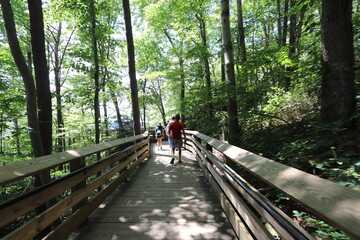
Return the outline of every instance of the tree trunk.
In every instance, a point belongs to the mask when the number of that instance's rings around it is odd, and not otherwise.
[[[28,4],[30,23],[31,43],[34,68],[36,84],[36,88],[38,107],[39,126],[45,156],[52,153],[52,106],[49,75],[49,71],[47,63],[45,42],[45,38],[43,17],[42,4],[41,0],[28,0]],[[48,170],[38,174],[35,178],[36,187],[51,182],[50,171]],[[48,208],[56,203],[56,199],[52,199],[46,203],[46,206],[39,207],[38,211],[41,212]],[[41,236],[46,234],[52,229],[48,228],[38,235]],[[50,226],[54,227],[60,223],[60,218]]]
[[[96,144],[100,143],[100,111],[99,94],[100,90],[99,75],[99,63],[98,50],[96,32],[96,15],[95,11],[94,0],[90,0],[90,11],[91,27],[90,31],[91,33],[92,43],[92,47],[94,62],[94,83],[95,87],[94,100],[94,111],[95,131],[95,142]]]
[[[278,17],[277,21],[278,33],[278,44],[280,48],[282,45],[282,21],[281,4],[281,0],[276,0],[277,6],[277,11]]]
[[[15,136],[16,150],[16,154],[19,155],[21,154],[21,149],[20,140],[19,135],[20,137],[20,131],[18,123],[18,119],[16,117],[14,120],[15,131],[16,135]]]
[[[292,57],[295,53],[296,34],[297,22],[297,14],[293,13],[290,17],[289,35],[289,49],[290,57]],[[296,1],[297,0],[290,0],[290,9],[292,12],[295,5]]]
[[[61,152],[65,151],[64,120],[63,121],[62,106],[61,85],[61,67],[60,52],[59,48],[60,44],[62,29],[62,23],[59,23],[56,36],[54,39],[54,75],[55,83],[56,103],[57,125],[57,146],[56,150],[57,152]]]
[[[238,124],[237,108],[236,91],[236,87],[234,67],[233,47],[232,46],[231,36],[230,23],[229,0],[221,0],[221,6],[222,34],[222,44],[224,52],[225,68],[225,75],[227,83],[228,107],[227,106],[228,114],[229,143],[235,145],[239,145],[240,130]]]
[[[43,19],[42,4],[41,0],[28,0],[28,4],[30,20],[31,46],[32,44],[33,61],[35,74],[36,86],[37,97],[38,103],[38,111],[40,132],[44,150],[45,155],[51,154],[52,150],[52,108],[50,86],[48,65],[47,64],[45,43],[44,24]]]
[[[179,63],[180,73],[180,111],[181,121],[185,126],[185,107],[184,103],[185,97],[185,82],[184,63],[183,54],[181,50],[179,54],[178,52]],[[170,43],[175,50],[175,46],[173,41],[168,33],[166,29],[165,28],[164,32]]]
[[[118,102],[116,95],[113,91],[110,91],[110,93],[116,112],[116,113],[118,124],[118,136],[120,139],[121,135],[121,129],[123,129],[123,126],[121,117],[120,110]]]
[[[3,114],[2,112],[0,119],[0,154],[3,154],[4,153],[3,144],[3,138],[4,140],[3,134],[3,130],[4,126],[3,128],[4,124]]]
[[[287,14],[288,16],[289,4],[289,0],[285,0],[284,7],[284,22],[282,34],[283,34],[282,38],[282,42],[283,46],[285,46],[287,41],[288,25],[288,18]]]
[[[131,19],[131,13],[130,9],[129,0],[123,0],[124,17],[125,21],[126,31],[127,46],[128,52],[128,56],[129,72],[131,92],[134,127],[134,131],[135,135],[137,135],[141,133],[140,119],[140,114],[138,96],[138,91],[136,75],[135,58],[133,39]]]
[[[183,58],[180,53],[179,63],[180,67],[181,74],[180,72],[180,111],[181,121],[185,126],[186,122],[185,124],[186,119],[185,114],[185,79],[184,66],[184,62]]]
[[[144,130],[146,131],[147,128],[146,123],[146,103],[145,99],[146,93],[146,88],[147,80],[145,77],[144,81],[144,85],[142,90],[143,90],[144,97],[143,98],[143,122]]]
[[[356,95],[354,75],[354,52],[353,39],[352,16],[352,0],[332,0],[334,1],[322,0],[322,14],[321,18],[322,24],[322,31],[323,51],[322,55],[323,65],[322,90],[321,101],[321,112],[324,121],[329,123],[339,121],[348,122],[355,112],[356,106],[355,93]]]
[[[238,14],[237,18],[238,30],[239,34],[238,37],[240,58],[240,62],[242,63],[246,62],[247,58],[246,53],[245,36],[245,32],[243,20],[242,1],[243,0],[237,0],[237,6]]]
[[[208,51],[209,51],[207,43],[206,27],[205,22],[202,15],[198,14],[196,16],[199,22],[200,31],[200,35],[202,40],[203,49],[202,53],[204,65],[205,73],[206,90],[206,94],[207,100],[206,98],[207,106],[208,118],[209,120],[213,119],[213,112],[212,95],[211,90],[212,92],[211,82],[210,63],[209,65]]]

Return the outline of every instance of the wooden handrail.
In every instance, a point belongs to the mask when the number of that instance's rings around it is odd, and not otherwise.
[[[46,238],[51,239],[55,236],[65,239],[67,235],[65,233],[70,234],[69,229],[74,229],[80,225],[97,207],[101,202],[105,198],[117,187],[119,183],[123,182],[140,163],[145,159],[149,157],[149,141],[147,133],[144,134],[87,147],[63,153],[59,153],[47,156],[41,158],[41,164],[37,164],[35,159],[29,160],[24,163],[17,163],[16,165],[23,174],[17,177],[17,168],[11,165],[0,167],[0,176],[3,178],[1,184],[11,183],[17,180],[28,176],[32,176],[38,173],[65,163],[82,159],[88,156],[106,151],[112,149],[112,154],[94,163],[89,164],[54,181],[25,193],[0,205],[0,215],[5,217],[0,219],[0,227],[5,226],[21,216],[25,216],[28,212],[50,200],[70,191],[72,194],[66,194],[54,205],[12,232],[6,235],[4,239],[31,239],[65,213],[72,209],[74,215],[78,211],[82,212],[81,217],[73,215],[68,216],[66,221],[71,221],[71,227],[66,229],[62,228],[65,224],[64,222],[54,229]],[[51,159],[56,159],[60,157],[55,163],[47,163]],[[133,144],[124,149],[121,146],[129,143]],[[32,172],[28,169],[26,170],[23,166],[32,166]],[[99,186],[107,185],[103,190],[99,190]],[[74,187],[82,182],[85,183],[74,189]],[[6,173],[4,178],[1,174],[2,172]],[[116,147],[123,150],[115,150]],[[78,206],[80,202],[82,205]]]
[[[43,171],[53,168],[71,161],[111,149],[121,145],[141,139],[142,139],[148,136],[147,131],[146,133],[126,138],[119,139],[114,141],[102,143],[77,149],[53,154],[32,159],[17,163],[6,165],[0,167],[0,186],[22,179],[26,177],[31,176]]]
[[[186,131],[187,134],[193,136],[219,151],[233,162],[240,165],[252,174],[285,193],[289,196],[308,208],[313,214],[323,219],[328,223],[343,231],[349,236],[355,239],[360,239],[360,228],[356,227],[360,225],[360,192],[344,187],[332,182],[316,176],[268,159],[221,141],[215,139],[195,131]]]

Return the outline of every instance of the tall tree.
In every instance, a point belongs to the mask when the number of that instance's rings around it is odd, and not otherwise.
[[[135,56],[133,38],[132,30],[131,15],[129,0],[123,0],[124,17],[125,21],[126,31],[126,37],[127,41],[129,72],[130,82],[132,102],[132,107],[134,126],[134,131],[135,135],[137,135],[141,133],[140,119],[140,113],[138,95],[138,91],[136,75]]]
[[[41,138],[39,126],[39,121],[37,113],[37,107],[36,92],[35,83],[31,72],[26,62],[26,60],[22,52],[17,35],[13,12],[11,5],[9,0],[0,0],[8,41],[11,52],[17,67],[23,80],[25,89],[26,97],[26,105],[28,124],[30,131],[30,136],[33,153],[35,157],[44,156],[44,150]]]
[[[289,1],[291,0],[285,0],[284,7],[283,22],[284,22],[282,34],[282,43],[285,47],[286,44],[288,31],[288,17],[289,5]]]
[[[205,75],[207,103],[208,120],[213,118],[213,106],[211,80],[210,66],[209,59],[209,51],[207,41],[206,27],[206,23],[204,17],[203,10],[195,15],[199,23],[200,36],[202,41],[202,50],[201,52],[204,65]]]
[[[352,0],[332,0],[334,1],[322,0],[322,13],[321,17],[322,25],[322,35],[323,49],[322,53],[323,67],[321,103],[321,110],[322,116],[325,122],[346,121],[347,123],[354,114],[356,105],[355,94],[354,65],[354,46],[353,39],[352,16]]]
[[[91,24],[90,28],[92,44],[92,48],[94,63],[94,83],[95,87],[94,100],[94,109],[95,131],[95,143],[99,143],[100,141],[100,109],[99,96],[100,90],[99,71],[99,63],[98,48],[96,30],[96,18],[95,5],[94,0],[90,0],[90,18]]]
[[[62,23],[60,22],[58,26],[56,34],[54,36],[54,47],[53,51],[54,57],[54,74],[55,84],[56,104],[57,126],[57,152],[61,152],[65,150],[64,128],[64,123],[62,111],[62,107],[61,86],[61,62],[62,62],[59,55],[60,53],[60,49],[59,51],[62,29]]]
[[[238,11],[237,15],[238,33],[238,42],[239,54],[239,58],[241,63],[246,62],[247,59],[246,54],[245,36],[245,32],[243,19],[242,0],[237,0],[237,11]]]
[[[234,66],[234,62],[232,42],[231,36],[230,23],[230,17],[229,0],[221,0],[221,10],[222,32],[222,45],[224,53],[224,58],[225,76],[227,83],[227,88],[228,106],[227,105],[228,116],[229,144],[239,145],[240,132],[238,123],[237,108],[236,87]]]
[[[176,52],[177,52],[178,61],[179,61],[180,89],[180,109],[181,121],[184,125],[185,123],[185,105],[184,107],[185,101],[185,74],[184,70],[183,43],[181,40],[179,44],[180,46]],[[169,41],[173,49],[177,49],[175,44],[172,38],[167,30],[165,28],[164,33]]]
[[[50,86],[48,65],[47,64],[45,43],[44,24],[43,17],[42,4],[41,0],[28,0],[28,4],[30,20],[30,25],[31,41],[33,60],[35,74],[37,98],[38,106],[39,110],[38,111],[40,132],[44,150],[45,155],[51,154],[52,150],[52,108]]]
[[[50,26],[49,31],[52,37],[53,43],[48,45],[52,51],[52,62],[51,60],[54,76],[55,85],[56,113],[56,134],[57,132],[56,140],[56,144],[55,151],[60,152],[65,151],[65,126],[63,112],[63,101],[61,88],[63,83],[62,73],[62,69],[64,64],[64,60],[67,53],[68,47],[73,36],[74,30],[72,30],[66,42],[65,46],[61,49],[63,38],[63,22],[58,22],[56,27]]]

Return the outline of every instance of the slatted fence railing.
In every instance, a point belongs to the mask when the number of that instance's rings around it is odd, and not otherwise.
[[[148,133],[144,134],[103,143],[78,149],[54,154],[0,167],[0,187],[5,188],[8,184],[12,184],[27,177],[31,177],[44,171],[55,169],[59,166],[69,163],[71,171],[66,175],[40,187],[31,190],[0,205],[0,228],[10,228],[10,225],[24,217],[28,218],[26,222],[0,239],[31,239],[36,236],[46,228],[52,225],[52,230],[43,239],[64,239],[84,221],[105,199],[108,195],[112,193],[121,182],[125,181],[135,168],[145,159],[149,157],[149,144]],[[57,199],[55,204],[38,214],[33,210],[52,199]],[[55,226],[54,222],[58,222],[61,218],[61,223]],[[95,159],[93,163],[89,164],[90,158]],[[98,155],[102,156],[100,160],[96,161]]]
[[[215,139],[195,131],[187,131],[187,147],[193,152],[216,194],[236,233],[240,239],[273,239],[277,237],[288,240],[295,239],[315,239],[260,193],[236,172],[231,166],[240,166],[257,178],[283,192],[296,201],[304,206],[314,215],[324,220],[330,225],[339,229],[353,239],[360,239],[360,192],[344,187],[329,181],[271,160]],[[224,160],[220,161],[215,153],[223,155]]]

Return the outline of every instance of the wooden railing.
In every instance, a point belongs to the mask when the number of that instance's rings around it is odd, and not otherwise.
[[[240,166],[256,177],[284,193],[307,208],[314,215],[324,220],[330,225],[336,227],[353,239],[360,239],[360,193],[332,182],[271,160],[215,139],[195,131],[187,131],[187,146],[194,154],[220,202],[239,239],[274,239],[274,234],[286,240],[295,239],[315,239],[260,193],[244,179],[234,171],[234,167]],[[223,158],[221,162],[218,158]]]
[[[71,171],[70,173],[47,184],[31,190],[0,205],[0,228],[7,227],[15,221],[25,216],[34,215],[30,220],[0,239],[31,239],[36,236],[46,228],[52,226],[51,231],[43,239],[65,239],[74,230],[104,201],[107,196],[113,192],[120,183],[124,181],[141,162],[149,156],[149,144],[148,133],[144,134],[64,152],[41,157],[10,165],[0,167],[0,186],[2,187],[28,177],[32,177],[39,173],[50,170],[69,163]],[[54,205],[48,207],[45,211],[38,214],[33,210],[52,199],[58,199]],[[96,159],[101,155],[101,159],[91,164],[88,163],[87,159]]]

